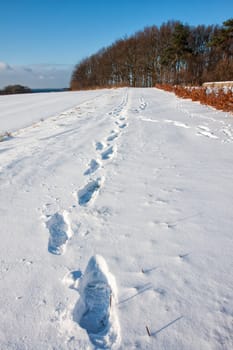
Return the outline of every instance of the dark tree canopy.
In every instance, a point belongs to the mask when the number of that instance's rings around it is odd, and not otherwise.
[[[201,25],[195,26],[185,25],[178,21],[170,21],[159,26],[148,27],[128,38],[118,40],[110,46],[83,60],[76,66],[73,72],[70,85],[72,90],[86,89],[102,87],[128,86],[137,87],[151,87],[158,83],[181,84],[186,84],[199,85],[206,81],[214,81],[233,80],[233,19],[229,19],[220,26],[211,25],[207,26]]]
[[[18,84],[16,85],[9,85],[5,87],[3,88],[5,89],[0,90],[0,94],[13,94],[26,93],[30,93],[31,91],[31,89],[27,87],[26,87]]]

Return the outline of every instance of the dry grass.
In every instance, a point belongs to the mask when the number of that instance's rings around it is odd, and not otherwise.
[[[12,137],[12,134],[9,132],[5,132],[1,134],[0,135],[0,142],[2,142],[6,140],[7,140]]]
[[[202,87],[190,87],[174,86],[167,84],[163,84],[159,85],[156,85],[157,88],[165,90],[165,91],[174,92],[178,97],[190,99],[193,101],[198,101],[203,104],[208,105],[220,110],[233,113],[233,91],[229,89],[226,91],[222,88],[209,92],[208,88]]]

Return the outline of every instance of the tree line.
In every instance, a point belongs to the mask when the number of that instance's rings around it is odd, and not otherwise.
[[[222,26],[212,25],[204,25],[192,26],[184,24],[179,21],[169,21],[163,24],[159,27],[155,26],[147,27],[131,36],[116,41],[110,46],[102,49],[98,52],[84,59],[76,65],[71,78],[70,89],[75,90],[103,87],[128,86],[135,87],[152,87],[158,84],[171,84],[200,85],[204,82],[209,81],[216,81],[233,80],[233,18],[223,22]]]
[[[24,93],[30,93],[33,91],[28,87],[17,84],[15,85],[9,85],[5,87],[1,90],[0,91],[0,95],[19,94]]]

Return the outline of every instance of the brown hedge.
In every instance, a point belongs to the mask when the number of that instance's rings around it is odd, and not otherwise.
[[[166,91],[173,92],[179,97],[186,99],[190,99],[193,101],[198,101],[203,104],[208,105],[220,110],[233,113],[233,91],[229,89],[226,92],[223,88],[207,92],[207,88],[201,87],[189,87],[175,86],[167,84],[159,84],[155,87]]]

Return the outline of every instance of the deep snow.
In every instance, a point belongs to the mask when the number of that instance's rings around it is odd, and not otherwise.
[[[154,89],[123,89],[118,89],[71,93],[59,93],[59,107],[52,94],[27,96],[12,96],[7,106],[5,97],[0,97],[0,130],[13,131],[12,137],[0,143],[0,214],[1,220],[0,299],[0,350],[17,349],[45,350],[50,349],[125,349],[208,350],[233,349],[233,310],[232,299],[233,277],[233,209],[232,201],[233,195],[233,120],[231,115],[176,97],[170,93]]]

